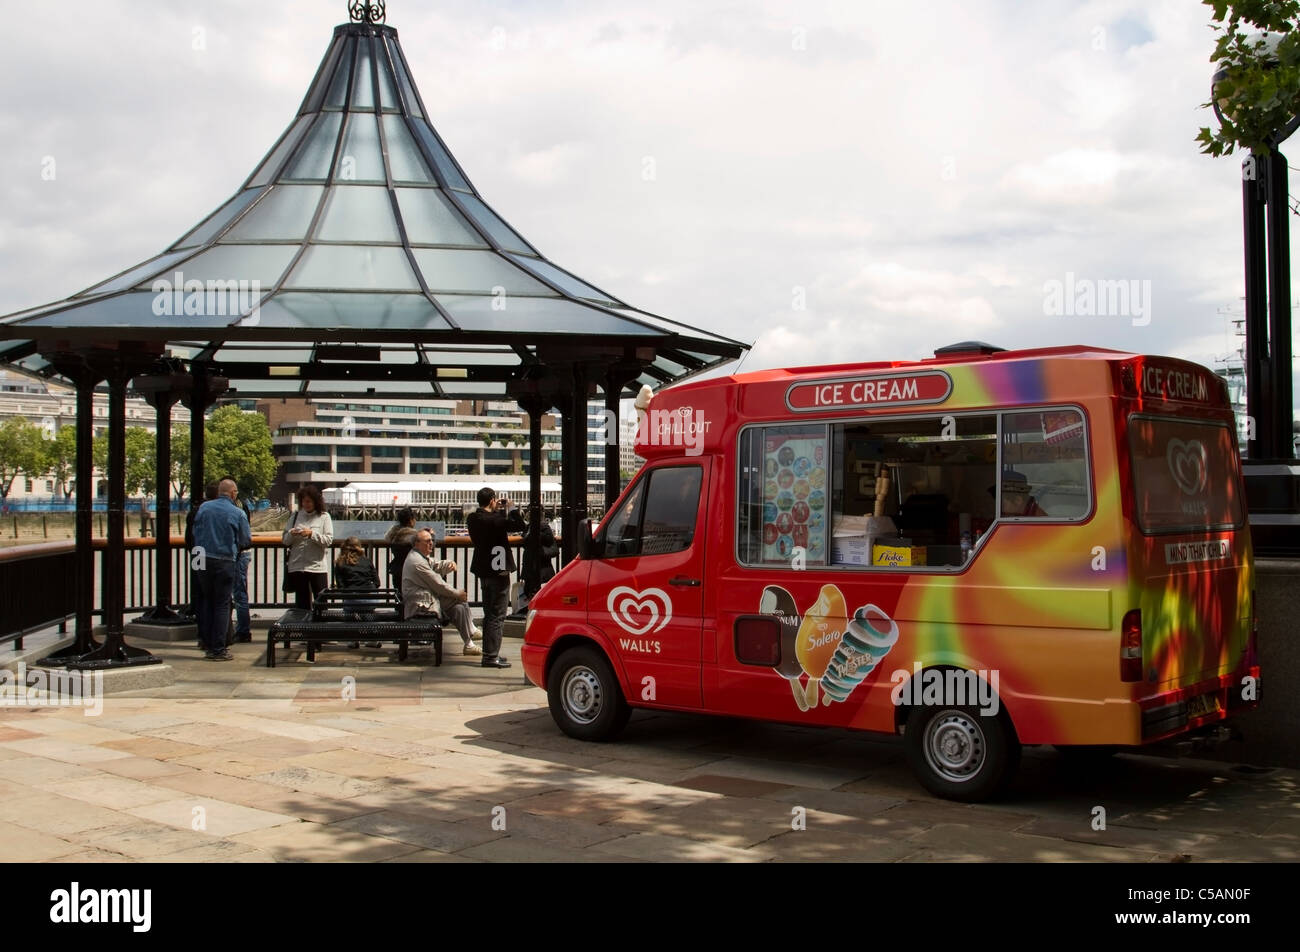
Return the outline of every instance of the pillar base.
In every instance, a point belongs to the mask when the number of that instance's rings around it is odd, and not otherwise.
[[[168,606],[154,606],[146,611],[127,625],[127,634],[132,625],[193,625],[193,617],[186,618]]]
[[[84,670],[113,669],[163,663],[162,659],[141,648],[137,648],[120,643],[114,646],[110,643],[76,659],[63,662],[64,666],[70,670]]]
[[[1242,463],[1253,550],[1256,556],[1279,558],[1300,558],[1300,460],[1259,460],[1245,459]]]

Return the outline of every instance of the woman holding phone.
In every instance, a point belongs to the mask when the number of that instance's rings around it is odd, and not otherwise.
[[[299,508],[282,534],[284,544],[289,547],[287,580],[295,596],[295,608],[310,609],[316,595],[328,586],[328,559],[333,540],[333,527],[330,515],[325,511],[321,494],[315,486],[307,485],[297,492]]]

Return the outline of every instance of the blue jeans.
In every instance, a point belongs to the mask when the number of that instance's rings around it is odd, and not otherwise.
[[[232,561],[208,558],[205,570],[195,572],[202,597],[198,607],[197,618],[199,641],[206,652],[220,652],[227,647],[226,641],[229,628],[231,599],[236,579],[236,563]]]
[[[247,584],[247,574],[251,556],[251,552],[245,551],[238,555],[236,563],[233,597],[236,616],[235,621],[235,635],[239,638],[251,636],[251,625]]]

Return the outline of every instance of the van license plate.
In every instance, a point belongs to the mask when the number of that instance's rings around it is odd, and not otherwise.
[[[1191,698],[1188,703],[1188,715],[1193,718],[1215,713],[1221,710],[1219,697],[1214,694],[1205,694]]]

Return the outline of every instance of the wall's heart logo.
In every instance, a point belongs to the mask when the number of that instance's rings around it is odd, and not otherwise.
[[[607,601],[607,608],[616,623],[631,634],[638,636],[660,630],[671,620],[672,604],[666,592],[658,588],[651,588],[640,591],[624,586],[611,589]]]
[[[1195,440],[1187,442],[1172,438],[1168,443],[1166,455],[1169,468],[1174,481],[1185,494],[1195,495],[1204,491],[1208,479],[1207,452],[1202,443]]]

